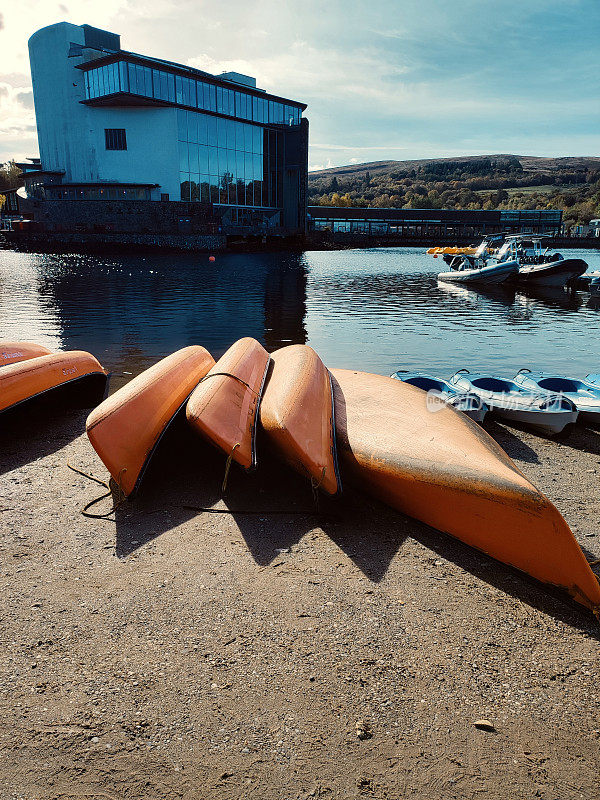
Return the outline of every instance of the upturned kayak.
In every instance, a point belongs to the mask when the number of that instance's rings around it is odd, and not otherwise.
[[[207,374],[191,395],[186,405],[186,417],[192,428],[247,470],[256,467],[256,430],[258,410],[270,361],[269,355],[258,341],[248,337],[241,339],[231,346]]]
[[[44,355],[48,355],[52,353],[50,349],[32,342],[22,341],[0,341],[0,366],[4,366]]]
[[[336,494],[341,488],[337,465],[334,413],[331,378],[328,371],[313,349],[305,345],[291,345],[271,353],[272,365],[260,407],[260,422],[275,450],[288,464],[302,475],[310,477],[314,486],[331,495]]]
[[[137,376],[94,409],[87,419],[86,430],[91,443],[103,462],[126,496],[130,496],[137,491],[149,462],[162,436],[195,387],[216,362],[205,348],[198,346],[188,346],[163,359]]]
[[[84,351],[68,351],[35,357],[7,365],[0,370],[0,412],[4,412],[28,400],[68,384],[80,383],[97,384],[98,391],[93,394],[101,400],[108,378],[107,373],[94,356]]]
[[[600,616],[600,584],[568,526],[554,505],[531,484],[506,454],[487,433],[465,416],[446,405],[433,414],[427,410],[425,393],[412,386],[386,377],[345,370],[332,370],[336,411],[336,425],[341,466],[361,486],[386,503],[545,583],[565,590],[578,602]]]

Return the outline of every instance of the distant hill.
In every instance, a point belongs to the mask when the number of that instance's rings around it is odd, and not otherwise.
[[[449,158],[370,162],[318,170],[309,173],[309,204],[411,208],[438,208],[461,209],[493,208],[508,209],[563,209],[566,224],[582,223],[600,215],[600,156],[550,158],[509,154],[478,155]]]
[[[369,172],[373,175],[395,171],[418,170],[425,166],[435,164],[457,164],[464,165],[467,170],[470,164],[480,162],[485,159],[492,161],[504,161],[517,159],[525,172],[541,172],[550,175],[565,170],[585,171],[590,169],[600,171],[600,156],[568,157],[552,158],[506,154],[491,154],[493,155],[461,156],[442,158],[395,161],[381,161],[360,163],[311,171],[308,176],[311,181],[324,176],[339,176],[360,175]]]

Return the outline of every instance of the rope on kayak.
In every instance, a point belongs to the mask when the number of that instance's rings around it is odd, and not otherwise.
[[[310,477],[310,481],[311,487],[313,494],[313,498],[317,514],[319,510],[319,495],[318,491],[325,477],[326,471],[326,467],[323,467],[321,478],[317,482],[312,475]]]
[[[234,453],[237,448],[241,446],[241,443],[237,442],[233,447],[231,451],[228,456],[226,464],[224,476],[221,489],[222,495],[226,491],[230,468],[233,458]]]
[[[588,564],[591,566],[595,566],[600,564],[600,559],[595,559],[597,560],[589,561],[588,560]]]
[[[122,475],[126,472],[126,468],[122,468],[119,473],[116,482],[120,497],[109,511],[101,514],[89,513],[89,509],[101,501],[112,495],[112,491],[108,483],[73,466],[67,461],[67,467],[74,472],[84,477],[105,487],[107,492],[92,500],[85,505],[80,513],[87,518],[98,519],[107,519],[125,502],[126,497],[121,485]]]
[[[226,372],[215,372],[207,375],[203,378],[201,380],[199,383],[201,383],[208,379],[212,377],[219,376],[224,376],[233,378],[242,384],[252,392],[253,394],[258,395],[258,393],[245,381],[236,375],[232,373]]]

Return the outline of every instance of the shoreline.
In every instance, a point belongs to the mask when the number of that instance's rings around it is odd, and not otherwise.
[[[219,498],[223,461],[200,447],[178,464],[182,451],[169,445],[153,465],[143,496],[118,508],[114,519],[85,520],[79,510],[103,489],[68,469],[67,462],[104,480],[106,472],[83,432],[85,411],[22,420],[3,444],[1,459],[4,653],[0,656],[2,713],[9,721],[0,734],[0,783],[5,796],[62,797],[233,798],[430,798],[432,786],[445,797],[519,800],[535,791],[545,800],[594,796],[600,764],[599,630],[591,614],[461,543],[349,489],[340,501],[322,499],[317,513],[307,483],[265,456],[255,476],[232,471],[226,501]],[[580,428],[562,442],[491,423],[488,430],[523,471],[558,506],[591,559],[600,557],[598,482],[600,478],[600,433]],[[474,721],[489,719],[496,732],[478,730]],[[203,511],[214,506],[229,513]]]
[[[15,231],[2,231],[0,235],[0,248],[3,243],[10,249],[28,252],[56,253],[113,254],[171,252],[223,253],[298,252],[309,250],[334,251],[339,250],[402,247],[424,247],[454,245],[465,246],[465,239],[458,237],[369,237],[358,234],[336,234],[331,236],[283,237],[272,237],[266,241],[261,237],[250,237],[246,239],[222,235],[111,234],[89,233],[23,233]],[[580,238],[547,237],[554,247],[572,249],[600,249],[600,237]]]

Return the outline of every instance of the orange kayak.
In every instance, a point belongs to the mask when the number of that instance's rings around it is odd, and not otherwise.
[[[313,484],[329,494],[336,494],[341,488],[337,467],[334,414],[331,378],[328,371],[312,348],[305,345],[291,345],[272,353],[273,368],[268,379],[260,407],[260,422],[269,439],[283,459],[301,474],[310,477]]]
[[[256,430],[257,414],[270,361],[269,355],[259,342],[251,338],[242,338],[228,349],[193,392],[188,401],[186,411],[187,419],[191,426],[245,469],[256,467]]]
[[[137,490],[150,459],[161,437],[194,388],[215,363],[209,352],[201,346],[189,346],[178,351],[160,361],[134,378],[93,410],[86,421],[86,430],[92,445],[113,477],[127,497]]]
[[[435,413],[427,409],[427,395],[414,387],[387,377],[345,370],[332,370],[335,400],[338,447],[342,465],[356,481],[386,503],[546,583],[566,590],[574,599],[600,616],[600,584],[567,524],[552,503],[532,485],[495,441],[466,416],[443,404]]]
[[[83,384],[84,380],[91,386],[97,383],[99,391],[93,393],[100,399],[107,384],[108,377],[106,372],[93,355],[83,351],[69,351],[41,356],[10,364],[0,370],[0,412],[6,411],[25,401],[57,388],[78,382]]]
[[[0,341],[0,366],[3,366],[41,356],[51,354],[51,350],[45,347],[32,342],[14,341]]]

